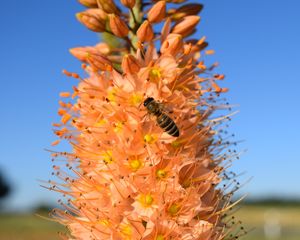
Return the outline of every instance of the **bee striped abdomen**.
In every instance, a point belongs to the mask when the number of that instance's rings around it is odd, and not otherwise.
[[[162,111],[160,103],[156,102],[153,97],[148,97],[144,102],[144,106],[147,108],[148,112],[148,113],[152,114],[157,117],[156,118],[157,123],[160,127],[161,128],[170,135],[175,137],[179,137],[179,130],[177,126],[173,120],[166,114]]]
[[[157,122],[160,127],[166,132],[172,136],[178,137],[179,135],[179,130],[174,121],[167,115],[163,113],[161,113],[157,118]]]

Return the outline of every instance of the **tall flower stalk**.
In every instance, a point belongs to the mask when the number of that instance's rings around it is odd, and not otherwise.
[[[71,152],[52,152],[53,160],[65,163],[53,166],[54,174],[61,180],[49,181],[50,189],[63,194],[64,199],[59,200],[62,208],[53,210],[51,215],[70,230],[66,239],[77,239],[156,240],[179,239],[186,240],[199,239],[204,240],[235,239],[244,233],[233,226],[235,221],[226,217],[227,212],[232,206],[230,200],[233,193],[237,188],[229,186],[236,181],[230,177],[227,170],[231,160],[238,155],[231,148],[231,141],[222,137],[224,123],[231,118],[225,114],[217,116],[216,111],[231,108],[218,96],[229,90],[219,85],[225,75],[214,73],[217,64],[205,65],[204,57],[214,52],[207,49],[208,44],[205,38],[197,39],[192,38],[200,19],[198,15],[204,6],[197,3],[187,3],[183,0],[154,1],[132,0],[121,0],[118,6],[113,0],[79,0],[87,9],[77,15],[78,20],[90,30],[104,34],[106,41],[95,46],[77,47],[70,50],[71,54],[81,61],[85,73],[84,77],[65,71],[65,75],[79,79],[78,85],[73,87],[73,92],[64,92],[60,95],[71,100],[60,101],[59,114],[62,120],[54,125],[54,132],[60,138],[52,144],[56,145],[62,140],[69,142],[72,148]],[[145,99],[151,99],[160,107],[156,114],[148,108]],[[168,127],[178,128],[178,134],[170,134]],[[223,189],[219,184],[224,180],[232,181]]]

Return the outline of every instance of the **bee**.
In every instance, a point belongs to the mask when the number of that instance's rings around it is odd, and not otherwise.
[[[148,97],[144,102],[144,106],[145,106],[149,114],[156,116],[156,121],[157,123],[160,127],[161,128],[170,135],[176,137],[180,136],[179,135],[179,130],[177,126],[173,120],[163,111],[163,105],[155,100],[154,98],[150,97]]]

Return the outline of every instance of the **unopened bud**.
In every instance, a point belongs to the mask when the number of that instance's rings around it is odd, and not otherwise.
[[[81,4],[89,8],[96,8],[98,7],[97,0],[78,0]]]
[[[87,56],[89,52],[93,52],[97,53],[97,50],[95,48],[91,47],[75,47],[77,48],[73,48],[69,50],[72,55],[78,59],[83,62],[87,62]]]
[[[110,61],[104,56],[99,53],[88,53],[87,57],[87,61],[95,71],[100,70],[104,71],[110,69],[112,65],[111,61]]]
[[[110,53],[110,49],[108,44],[103,42],[100,43],[95,46],[95,47],[100,53],[104,55],[108,55]]]
[[[185,36],[186,36],[190,34],[194,31],[194,29],[199,22],[200,21],[200,17],[198,16],[186,16],[188,17],[184,17],[184,19],[175,25],[172,29],[172,33],[182,34],[180,35]]]
[[[178,34],[169,34],[167,38],[162,45],[161,50],[162,53],[164,54],[168,54],[175,55],[183,51],[183,46],[182,35]]]
[[[91,47],[77,47],[79,48],[74,48],[70,49],[71,54],[83,62],[85,62],[89,63],[94,70],[107,70],[107,66],[111,66],[111,62],[104,56],[95,48]]]
[[[122,64],[122,68],[124,73],[135,74],[139,72],[140,68],[140,66],[137,60],[134,56],[130,55],[125,55],[123,58]]]
[[[113,0],[97,0],[98,4],[98,6],[106,12],[108,13],[112,13],[119,14],[120,12]]]
[[[121,0],[121,3],[128,8],[133,8],[135,5],[136,1],[134,0]]]
[[[176,4],[185,2],[188,0],[166,0],[166,2],[171,3],[178,3]]]
[[[171,18],[174,20],[179,20],[183,18],[184,17],[191,15],[196,15],[203,9],[203,5],[202,4],[198,4],[194,3],[196,4],[188,4],[181,7],[175,10],[174,14],[171,9]]]
[[[109,23],[112,33],[116,36],[121,38],[127,36],[129,31],[127,24],[118,16],[114,14],[109,14]]]
[[[148,13],[148,18],[149,22],[154,23],[160,22],[165,18],[166,14],[166,2],[164,1],[159,1],[152,7]]]
[[[89,9],[85,11],[80,13],[77,13],[76,16],[79,21],[89,29],[95,32],[104,32],[106,28],[106,25],[107,15],[103,10],[99,9]]]
[[[139,28],[137,32],[137,36],[140,41],[143,42],[151,41],[154,37],[154,33],[151,25],[149,22],[150,21],[145,20]]]

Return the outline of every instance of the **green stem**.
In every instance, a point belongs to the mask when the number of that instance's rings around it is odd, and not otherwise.
[[[129,24],[131,29],[133,29],[133,31],[129,36],[131,42],[134,47],[133,49],[131,46],[131,52],[134,54],[138,46],[137,45],[138,40],[136,34],[137,29],[138,29],[141,24],[143,19],[142,12],[143,0],[136,0],[136,4],[134,8],[130,11],[130,19]]]

